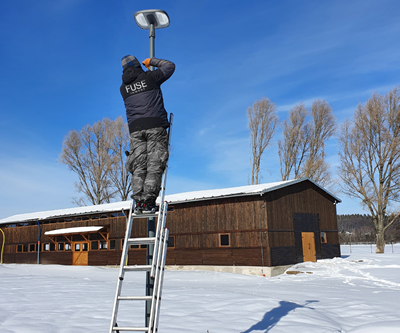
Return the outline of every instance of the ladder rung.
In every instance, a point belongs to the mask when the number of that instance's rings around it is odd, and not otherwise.
[[[141,245],[150,244],[154,244],[156,239],[155,237],[147,237],[143,238],[129,238],[128,240],[128,244],[131,245],[138,245],[143,244]]]
[[[154,217],[158,217],[158,212],[151,214],[136,214],[132,213],[132,218],[143,218]]]
[[[137,327],[113,327],[113,331],[138,331],[147,332],[150,330],[146,327],[141,327],[143,328]]]
[[[151,300],[152,298],[152,296],[120,296],[119,295],[118,300]]]
[[[129,271],[150,271],[152,266],[153,265],[135,265],[133,266],[124,266],[124,270]]]

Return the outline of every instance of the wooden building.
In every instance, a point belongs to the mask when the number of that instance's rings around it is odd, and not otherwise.
[[[167,225],[170,231],[167,265],[174,267],[197,268],[230,268],[230,271],[238,271],[239,267],[251,267],[263,270],[269,267],[283,267],[305,261],[312,261],[340,256],[336,211],[336,205],[341,200],[305,177],[304,179],[215,190],[190,192],[166,196],[169,206],[172,210],[168,212]],[[28,214],[17,215],[1,220],[0,225],[5,235],[4,263],[10,263],[72,264],[81,265],[119,265],[126,223],[124,214],[128,214],[130,202],[126,201],[110,204]],[[145,264],[146,247],[130,247],[128,259],[130,264]],[[132,237],[145,237],[147,230],[147,219],[136,219],[133,228]]]

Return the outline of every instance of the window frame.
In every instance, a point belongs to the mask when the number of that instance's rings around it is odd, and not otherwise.
[[[168,239],[167,244],[168,242],[167,247],[167,248],[172,249],[176,248],[175,247],[175,236],[169,236]],[[170,239],[172,239],[172,245],[170,245]]]
[[[218,236],[219,243],[219,247],[230,247],[231,245],[231,236],[230,238],[231,234],[229,233],[219,233]],[[226,245],[224,244],[223,246],[222,241],[222,236],[228,236],[228,244]]]
[[[321,244],[325,244],[329,243],[327,241],[327,234],[326,232],[322,232],[321,230],[320,235]]]

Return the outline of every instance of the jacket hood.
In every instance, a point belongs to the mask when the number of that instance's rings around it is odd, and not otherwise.
[[[122,79],[123,83],[125,84],[129,84],[135,80],[140,74],[144,72],[142,68],[138,68],[130,66],[128,66],[123,70]]]

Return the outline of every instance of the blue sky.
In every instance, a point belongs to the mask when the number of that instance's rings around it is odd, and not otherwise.
[[[120,58],[129,53],[142,60],[149,56],[148,31],[139,29],[132,17],[137,10],[157,8],[166,10],[172,20],[169,28],[156,30],[156,56],[176,62],[176,73],[163,86],[166,109],[175,115],[167,193],[173,193],[247,185],[250,173],[249,146],[246,111],[256,100],[267,97],[278,106],[280,120],[285,119],[290,108],[303,101],[309,107],[315,98],[324,98],[330,103],[339,122],[351,117],[357,105],[367,100],[374,91],[385,93],[399,84],[400,64],[400,2],[393,0],[320,1],[316,0],[249,1],[141,1],[47,0],[33,1],[19,0],[0,2],[0,218],[22,213],[73,207],[71,198],[77,195],[74,185],[77,177],[58,161],[63,139],[69,130],[77,129],[107,117],[114,119],[125,112],[119,89],[121,78]],[[263,182],[280,181],[277,141],[281,135],[279,129],[262,162]],[[365,213],[359,203],[337,192],[343,203],[338,205],[338,214]],[[328,142],[328,160],[334,173],[339,162],[337,142],[334,138]]]

